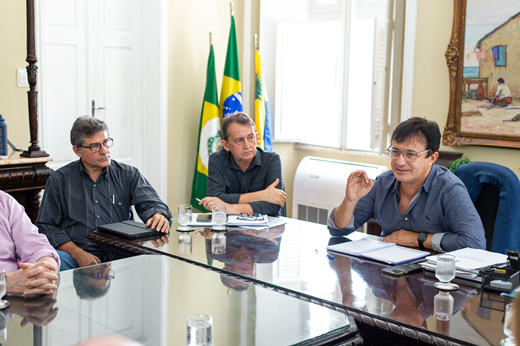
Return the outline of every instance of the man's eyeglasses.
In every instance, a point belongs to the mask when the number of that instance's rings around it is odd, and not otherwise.
[[[107,280],[116,278],[115,277],[115,273],[114,270],[110,270],[104,275],[103,276],[103,271],[100,269],[95,269],[92,273],[92,278],[98,280],[103,278]]]
[[[113,139],[111,138],[109,138],[102,143],[95,143],[88,146],[85,146],[79,145],[79,147],[86,148],[90,149],[92,153],[96,153],[100,151],[101,150],[101,146],[103,146],[107,149],[111,148],[111,147],[113,144]]]
[[[412,162],[416,161],[417,157],[418,156],[424,153],[429,152],[429,149],[426,150],[418,153],[407,151],[402,151],[395,149],[388,148],[387,151],[388,156],[392,159],[398,159],[401,154],[402,154],[404,159],[408,162]]]
[[[246,213],[240,213],[237,218],[237,220],[246,221],[260,221],[264,220],[263,215],[258,213],[254,213],[253,215],[250,215]]]

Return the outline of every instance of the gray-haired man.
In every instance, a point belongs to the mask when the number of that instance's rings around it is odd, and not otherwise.
[[[61,262],[61,270],[70,269],[100,263],[101,248],[87,239],[87,235],[96,231],[97,226],[133,219],[131,206],[134,205],[140,218],[146,221],[147,226],[162,232],[169,232],[169,220],[172,216],[168,208],[142,174],[134,167],[111,160],[110,151],[113,141],[110,137],[107,125],[101,120],[87,116],[81,116],[75,122],[71,131],[71,142],[73,150],[80,159],[61,168],[52,174],[47,182],[39,213],[36,222],[40,232],[46,235],[51,245],[57,249]]]
[[[283,183],[281,161],[280,157],[277,153],[264,151],[256,147],[258,137],[254,122],[247,114],[239,112],[226,116],[223,121],[222,130],[222,144],[223,148],[209,157],[209,161],[207,197],[203,198],[200,203],[207,209],[211,210],[213,204],[225,204],[227,214],[254,213],[267,214],[273,216],[278,216],[286,201],[286,196]]]

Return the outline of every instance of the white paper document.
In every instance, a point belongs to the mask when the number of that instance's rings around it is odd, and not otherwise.
[[[262,217],[258,219],[250,220],[248,219],[244,220],[237,215],[228,215],[228,220],[226,224],[228,226],[242,226],[263,227],[269,227],[269,219],[268,215],[262,215]]]
[[[256,220],[242,220],[238,219],[238,215],[227,215],[227,222],[224,224],[229,227],[249,227],[258,229],[262,229],[280,225],[287,223],[287,221],[277,218],[266,215],[262,215],[264,219]],[[210,227],[217,225],[212,221],[197,221],[198,215],[205,213],[192,213],[192,220],[188,226],[201,228]],[[271,225],[271,221],[274,221],[272,226]]]
[[[364,238],[359,240],[337,244],[327,247],[328,250],[371,259],[391,264],[397,264],[404,263],[423,258],[430,254],[427,252],[408,248],[396,245],[395,243],[385,243],[380,241]]]
[[[451,252],[447,252],[447,254],[454,255],[456,258],[456,268],[459,269],[472,272],[477,272],[481,269],[489,267],[493,265],[500,264],[507,262],[507,255],[492,252],[480,249],[464,248],[465,249],[456,250]],[[436,264],[437,256],[429,256],[426,258],[428,262]]]

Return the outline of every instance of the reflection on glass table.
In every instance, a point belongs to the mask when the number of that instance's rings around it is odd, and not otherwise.
[[[434,315],[436,319],[441,320],[450,320],[453,315],[454,299],[452,295],[448,292],[444,291],[440,291],[434,298]]]
[[[219,273],[169,257],[143,255],[94,266],[62,272],[56,301],[39,301],[41,314],[36,319],[34,310],[20,308],[29,306],[27,300],[16,301],[14,297],[7,297],[13,301],[13,313],[20,314],[29,325],[41,326],[38,333],[31,335],[32,327],[21,333],[16,329],[20,322],[12,320],[7,323],[7,339],[15,345],[30,345],[35,337],[40,345],[69,345],[107,334],[119,334],[147,345],[186,345],[186,320],[189,315],[205,314],[213,317],[213,341],[215,345],[306,345],[310,343],[317,345],[334,340],[346,340],[359,337],[353,320],[343,313],[258,286],[251,286],[245,291],[228,293],[227,288],[221,285]]]
[[[460,289],[452,294],[454,301],[453,317],[448,321],[440,321],[434,317],[434,298],[438,292],[433,286],[436,280],[426,277],[421,271],[397,280],[381,276],[381,269],[389,266],[385,264],[333,253],[334,259],[327,258],[327,246],[333,243],[356,240],[368,236],[357,231],[345,237],[330,237],[327,226],[283,217],[287,224],[266,231],[258,230],[242,230],[234,245],[238,249],[222,255],[211,254],[207,247],[208,235],[204,229],[198,228],[193,236],[193,252],[188,255],[179,255],[176,247],[166,245],[157,249],[149,241],[139,246],[145,249],[150,249],[172,256],[177,256],[189,261],[239,275],[270,286],[346,307],[356,312],[378,317],[383,320],[412,328],[417,331],[429,331],[453,340],[480,345],[498,345],[503,337],[503,311],[500,315],[493,310],[496,303],[488,306],[482,302],[483,295],[496,299],[502,299],[498,294],[460,285]],[[237,231],[226,232],[228,239],[228,251],[230,246],[229,234]],[[377,239],[375,235],[367,237]]]
[[[192,236],[187,232],[181,232],[181,233],[178,237],[178,250],[179,254],[183,255],[187,255],[191,254],[192,250]]]

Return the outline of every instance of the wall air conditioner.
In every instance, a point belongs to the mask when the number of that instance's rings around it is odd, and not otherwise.
[[[369,178],[374,179],[380,174],[388,169],[386,166],[355,162],[336,160],[307,156],[300,162],[295,175],[293,190],[293,218],[322,224],[326,224],[328,216],[332,209],[340,204],[344,197],[346,184],[349,174],[357,170],[365,170]]]

